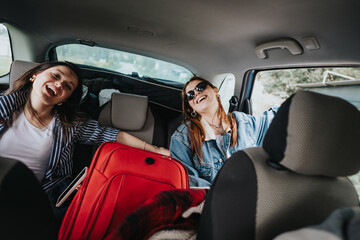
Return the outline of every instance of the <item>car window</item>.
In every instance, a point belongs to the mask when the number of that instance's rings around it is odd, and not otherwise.
[[[259,71],[256,76],[251,99],[252,100],[253,114],[257,116],[274,104],[280,104],[292,94],[300,90],[307,90],[339,97],[348,101],[360,109],[360,94],[358,94],[360,90],[360,68],[339,67],[337,68],[310,68],[288,69],[279,70]]]
[[[348,101],[360,110],[360,68],[342,68],[309,68],[261,71],[257,73],[251,98],[254,115],[259,115],[273,104],[280,104],[288,97],[297,91],[302,90],[312,91],[324,94],[340,97]],[[360,197],[360,172],[350,177]]]
[[[56,47],[56,53],[58,61],[70,61],[78,64],[82,64],[95,67],[98,67],[125,74],[136,76],[153,78],[168,83],[167,79],[172,82],[184,84],[193,74],[188,70],[181,66],[160,60],[136,54],[110,49],[100,47],[77,44],[68,44]]]
[[[10,69],[10,66],[12,62],[12,55],[11,51],[10,42],[8,31],[6,27],[2,24],[0,22],[0,76],[3,76],[9,73]]]
[[[235,76],[232,74],[226,74],[226,75],[221,82],[218,87],[219,95],[220,95],[220,99],[225,111],[228,112],[230,106],[230,102],[229,102],[231,98],[234,94],[235,86]]]

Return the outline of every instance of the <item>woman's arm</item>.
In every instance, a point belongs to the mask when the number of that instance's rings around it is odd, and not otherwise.
[[[242,134],[246,134],[250,136],[255,142],[257,146],[261,145],[268,128],[270,125],[279,107],[280,106],[273,106],[268,110],[263,113],[263,115],[258,116],[254,116],[240,112],[236,112],[238,121],[238,128],[244,127],[243,128],[245,129],[238,129],[238,133],[240,136],[237,137],[241,137],[241,133]],[[246,123],[242,125],[241,126],[242,123]]]
[[[17,92],[7,95],[1,95],[0,98],[0,117],[5,120],[9,119],[9,118],[14,111],[24,105],[27,99],[28,93],[26,92]]]
[[[108,127],[100,126],[98,122],[94,120],[90,120],[78,125],[77,135],[75,141],[78,141],[83,144],[94,144],[99,145],[106,141],[116,141],[123,144],[133,147],[146,150],[165,155],[170,156],[169,150],[161,147],[157,147],[143,141],[138,138],[127,133],[114,128]]]
[[[279,108],[279,106],[272,106],[271,108],[263,113],[263,115],[255,117],[256,121],[255,126],[255,134],[257,137],[258,145],[261,145],[265,136],[266,133],[275,115]]]
[[[192,187],[209,187],[212,185],[208,181],[200,177],[198,172],[195,168],[192,159],[193,154],[192,153],[190,148],[185,144],[177,137],[173,135],[171,138],[170,145],[169,149],[170,149],[171,156],[176,159],[183,163],[187,169],[189,176],[189,180],[191,188]]]
[[[120,131],[117,135],[116,140],[117,142],[133,147],[149,151],[157,153],[164,155],[170,156],[170,152],[169,150],[162,147],[158,147],[150,144],[134,136],[122,131]]]

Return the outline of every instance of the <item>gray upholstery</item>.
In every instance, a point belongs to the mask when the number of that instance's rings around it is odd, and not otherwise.
[[[358,196],[351,182],[345,177],[334,178],[317,176],[306,176],[287,171],[279,171],[270,167],[265,163],[271,158],[261,147],[243,150],[253,162],[257,178],[257,188],[258,198],[256,212],[256,224],[255,229],[256,235],[256,239],[273,239],[274,233],[281,233],[292,229],[296,229],[300,227],[320,223],[333,211],[339,208],[353,206],[358,206]]]
[[[282,227],[269,224],[275,221],[288,222],[288,226],[303,225],[310,225],[309,221],[316,223],[321,223],[328,214],[339,207],[358,205],[358,197],[351,182],[345,177],[339,176],[349,176],[358,172],[360,168],[360,112],[353,105],[342,99],[307,91],[300,91],[288,100],[288,104],[284,104],[275,118],[264,140],[264,147],[270,154],[266,153],[263,148],[244,150],[253,161],[258,180],[258,206],[256,214],[256,225],[257,239],[266,239],[277,228],[280,232]],[[283,156],[278,163],[292,171],[279,171],[266,165],[271,159],[271,149],[274,145],[274,134],[279,133],[275,130],[282,130],[287,132],[283,135],[285,144]],[[279,121],[284,123],[283,118],[287,118],[287,123],[280,128],[275,123]]]
[[[100,124],[104,126],[108,126],[120,129],[139,138],[148,142],[148,143],[152,143],[153,139],[154,127],[154,118],[148,105],[148,98],[145,96],[123,93],[113,93],[110,101],[103,109],[100,113],[98,120]]]
[[[357,108],[346,101],[339,98],[320,94],[312,92],[303,91],[298,93],[292,97],[291,102],[288,109],[281,109],[288,111],[288,122],[285,129],[287,133],[285,137],[286,146],[284,149],[284,157],[278,162],[282,165],[295,172],[308,175],[337,176],[346,176],[355,174],[360,168],[360,113]],[[271,148],[268,143],[273,144],[271,129],[264,140],[264,148]]]
[[[271,239],[284,232],[323,222],[335,209],[346,207],[359,206],[359,199],[355,188],[347,177],[359,171],[360,167],[360,112],[351,104],[341,99],[311,92],[298,92],[283,103],[272,122],[266,134],[262,147],[245,149],[234,154],[227,160],[218,174],[207,196],[199,227],[198,239],[249,239],[264,240]]]
[[[39,63],[24,61],[20,60],[16,60],[12,62],[10,73],[9,88],[11,89],[13,86],[14,81],[15,81],[19,78],[26,72],[31,69],[39,65]]]

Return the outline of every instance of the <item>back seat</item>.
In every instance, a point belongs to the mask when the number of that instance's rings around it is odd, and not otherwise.
[[[148,96],[143,96],[125,93],[113,93],[109,102],[105,106],[100,113],[98,121],[101,125],[115,128],[120,129],[149,143],[153,143],[154,134],[154,126],[155,124],[153,115],[148,105]]]
[[[19,60],[15,60],[11,65],[11,67],[9,77],[9,89],[11,89],[12,88],[15,81],[16,80],[29,70],[39,65],[39,63],[25,61]]]
[[[116,93],[112,93],[110,101],[103,106],[98,118],[100,125],[119,129],[128,133],[138,138],[154,145],[166,147],[168,141],[167,132],[167,124],[158,117],[155,118],[149,105],[148,97],[144,96],[126,93]],[[94,148],[87,145],[77,144],[75,153],[74,154],[74,168],[73,175],[80,171],[85,166],[89,166],[93,155],[98,145]]]
[[[167,135],[167,144],[168,148],[170,146],[170,142],[172,134],[176,131],[178,127],[182,124],[183,120],[183,116],[184,115],[180,114],[178,116],[172,119],[168,122]]]

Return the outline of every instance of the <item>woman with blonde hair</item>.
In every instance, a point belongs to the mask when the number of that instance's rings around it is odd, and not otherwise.
[[[170,152],[173,157],[181,161],[187,168],[189,174],[190,186],[195,187],[209,187],[220,169],[224,163],[233,153],[242,149],[261,145],[266,132],[278,108],[278,107],[271,108],[261,116],[257,117],[240,112],[226,113],[221,103],[217,88],[208,81],[198,76],[193,76],[185,85],[182,92],[182,106],[184,118],[183,124],[179,126],[171,138],[170,147]]]

